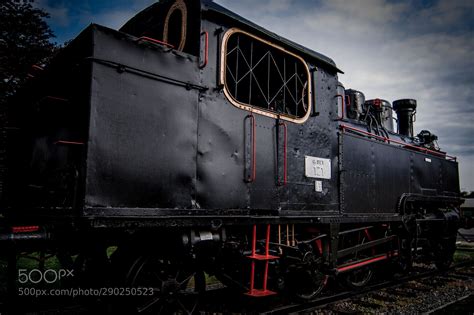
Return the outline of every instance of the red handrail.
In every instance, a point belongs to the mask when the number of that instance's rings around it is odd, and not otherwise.
[[[204,31],[200,33],[201,37],[204,33],[205,37],[205,47],[204,56],[204,60],[203,64],[201,64],[200,63],[199,68],[202,69],[207,66],[208,62],[208,32],[206,31]]]
[[[69,100],[65,98],[55,96],[51,96],[50,95],[46,96],[42,99],[40,100],[47,99],[54,100],[56,101],[69,102]]]
[[[396,140],[381,136],[353,127],[341,124],[340,127],[342,131],[346,130],[351,130],[362,134],[371,137],[381,140],[385,142],[398,144],[401,145],[406,148],[409,148],[426,153],[431,153],[431,154],[446,158],[446,159],[456,161],[457,158],[455,156],[451,156],[444,153],[413,145]]]
[[[281,122],[280,121],[279,126],[283,126],[284,134],[284,144],[283,148],[284,154],[284,166],[283,173],[284,171],[283,180],[283,185],[286,185],[287,183],[287,126],[285,122]]]
[[[146,41],[158,44],[167,46],[174,49],[174,46],[171,44],[149,37],[145,36],[141,36],[136,40],[137,42],[142,41]]]
[[[254,182],[256,179],[256,125],[255,118],[252,112],[245,118],[249,118],[251,122],[252,142],[252,158],[251,171],[249,176],[248,177],[247,181],[250,182]]]
[[[56,145],[84,145],[84,142],[74,141],[67,141],[63,140],[59,140],[53,143]]]
[[[44,70],[44,68],[35,64],[34,63],[31,67],[33,68],[31,69],[40,70],[42,70],[40,71]]]

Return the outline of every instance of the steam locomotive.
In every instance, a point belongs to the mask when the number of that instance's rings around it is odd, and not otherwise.
[[[452,262],[459,219],[460,195],[457,160],[439,149],[436,136],[425,129],[415,136],[413,129],[417,105],[414,99],[402,99],[390,102],[380,99],[365,100],[363,92],[345,88],[337,79],[341,71],[331,59],[275,34],[208,0],[163,0],[138,13],[118,31],[91,24],[42,70],[36,70],[26,87],[13,99],[8,116],[8,173],[4,185],[2,210],[8,227],[3,229],[3,238],[46,242],[65,267],[74,269],[87,286],[111,284],[122,287],[154,287],[153,296],[137,300],[132,309],[142,312],[158,307],[181,307],[189,301],[189,290],[199,293],[206,289],[204,272],[254,298],[285,293],[298,299],[311,300],[320,294],[329,278],[356,289],[367,284],[378,267],[408,270],[415,259],[434,262],[439,268],[446,268]],[[106,249],[113,246],[115,252],[108,257]]]

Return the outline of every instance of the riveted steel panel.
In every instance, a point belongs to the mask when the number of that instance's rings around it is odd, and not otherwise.
[[[245,160],[244,137],[244,121],[247,113],[237,109],[230,104],[226,103],[222,94],[211,92],[202,95],[199,105],[198,147],[197,164],[197,202],[199,207],[208,209],[237,208],[247,208],[249,200],[247,185],[244,181]]]
[[[131,72],[93,60],[93,66],[91,96],[90,127],[88,149],[86,192],[86,205],[108,207],[148,207],[153,208],[170,207],[191,208],[193,204],[196,170],[195,164],[197,145],[197,111],[198,91],[162,81],[140,73]],[[94,58],[120,64],[163,76],[197,82],[198,73],[195,61],[191,58],[136,44],[126,39],[119,40],[116,33],[110,33],[98,28],[95,32]]]
[[[343,140],[343,166],[344,180],[343,184],[344,204],[344,212],[351,213],[365,213],[369,212],[380,213],[392,213],[396,211],[397,202],[402,194],[410,192],[410,152],[395,146],[351,135],[344,135]]]

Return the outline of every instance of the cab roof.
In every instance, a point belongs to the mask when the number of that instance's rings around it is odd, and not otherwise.
[[[272,39],[276,42],[293,49],[304,55],[316,60],[333,70],[340,73],[344,72],[338,69],[334,61],[330,58],[324,55],[314,51],[292,41],[287,39],[256,24],[210,0],[201,0],[201,6],[203,14],[208,14],[212,17],[227,19],[234,23],[262,34]]]

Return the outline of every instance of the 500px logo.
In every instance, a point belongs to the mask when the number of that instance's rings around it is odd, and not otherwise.
[[[33,269],[29,271],[26,269],[18,269],[18,280],[20,284],[31,283],[36,284],[43,281],[47,283],[53,283],[57,281],[63,279],[61,278],[73,277],[73,270],[61,269],[57,270],[51,269],[41,270],[37,269]]]

